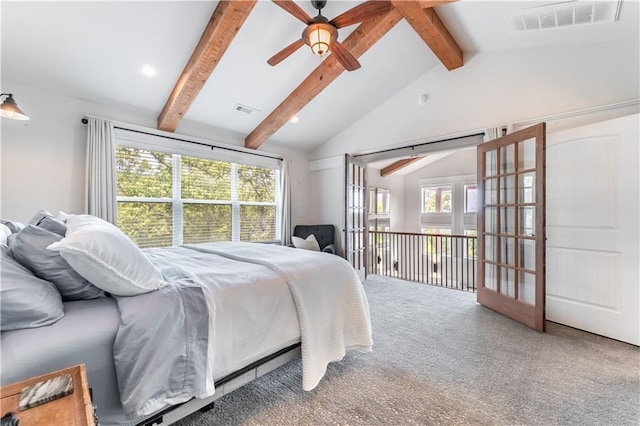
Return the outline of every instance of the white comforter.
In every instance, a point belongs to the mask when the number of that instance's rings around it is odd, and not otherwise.
[[[372,346],[371,327],[368,303],[364,290],[357,275],[351,266],[343,259],[335,255],[266,244],[221,242],[184,246],[196,250],[213,253],[236,260],[262,265],[280,274],[288,284],[297,310],[301,340],[303,379],[303,390],[310,390],[316,387],[326,371],[328,363],[342,359],[348,350],[355,349],[371,351]]]

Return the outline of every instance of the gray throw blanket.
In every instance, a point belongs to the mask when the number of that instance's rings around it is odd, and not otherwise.
[[[159,290],[134,297],[115,297],[121,314],[121,324],[114,343],[114,357],[122,405],[129,418],[148,415],[168,406],[189,400],[193,397],[203,397],[213,393],[213,389],[207,389],[207,354],[210,317],[202,286],[192,277],[158,253],[147,252],[147,256],[161,271],[165,279],[170,285]]]

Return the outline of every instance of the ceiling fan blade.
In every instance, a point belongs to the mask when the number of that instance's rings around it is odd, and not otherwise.
[[[357,69],[361,67],[361,65],[357,59],[339,42],[335,40],[331,42],[330,49],[333,55],[335,55],[337,60],[340,62],[347,71],[352,71]]]
[[[329,22],[331,24],[337,28],[341,28],[359,23],[365,20],[387,13],[392,10],[392,5],[390,1],[382,0],[370,0],[354,7],[339,15]]]
[[[267,60],[267,63],[272,66],[276,65],[285,59],[305,44],[302,39],[298,39],[277,53]]]
[[[313,19],[299,6],[292,0],[273,0],[274,3],[279,6],[292,15],[304,23],[308,25],[313,23]]]

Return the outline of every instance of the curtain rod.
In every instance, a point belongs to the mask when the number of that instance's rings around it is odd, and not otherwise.
[[[197,145],[210,147],[212,151],[217,148],[220,149],[227,150],[244,154],[253,155],[273,159],[281,161],[285,159],[282,157],[272,156],[260,153],[248,152],[243,150],[204,143],[171,136],[159,135],[149,132],[141,131],[143,130],[132,129],[115,125],[114,124],[114,128],[117,129],[129,131],[147,135],[165,138],[178,141]],[[87,118],[82,118],[81,121],[84,124],[88,124]]]
[[[362,157],[370,155],[378,154],[400,150],[404,150],[409,148],[414,149],[414,148],[432,144],[447,142],[471,137],[480,136],[484,136],[485,134],[483,131],[482,133],[478,133],[461,136],[453,137],[445,139],[421,143],[399,147],[391,148],[372,152],[360,154],[353,155],[353,157]]]

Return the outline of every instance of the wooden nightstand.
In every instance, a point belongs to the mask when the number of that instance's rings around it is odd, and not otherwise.
[[[12,384],[7,385],[0,388],[1,403],[0,408],[0,416],[12,412],[20,421],[19,426],[53,425],[51,426],[65,425],[95,426],[94,417],[94,410],[89,396],[88,383],[84,363],[71,367],[53,372]],[[21,392],[24,387],[37,382],[55,377],[62,374],[71,374],[73,378],[73,393],[66,396],[23,411],[18,410],[18,404]]]

